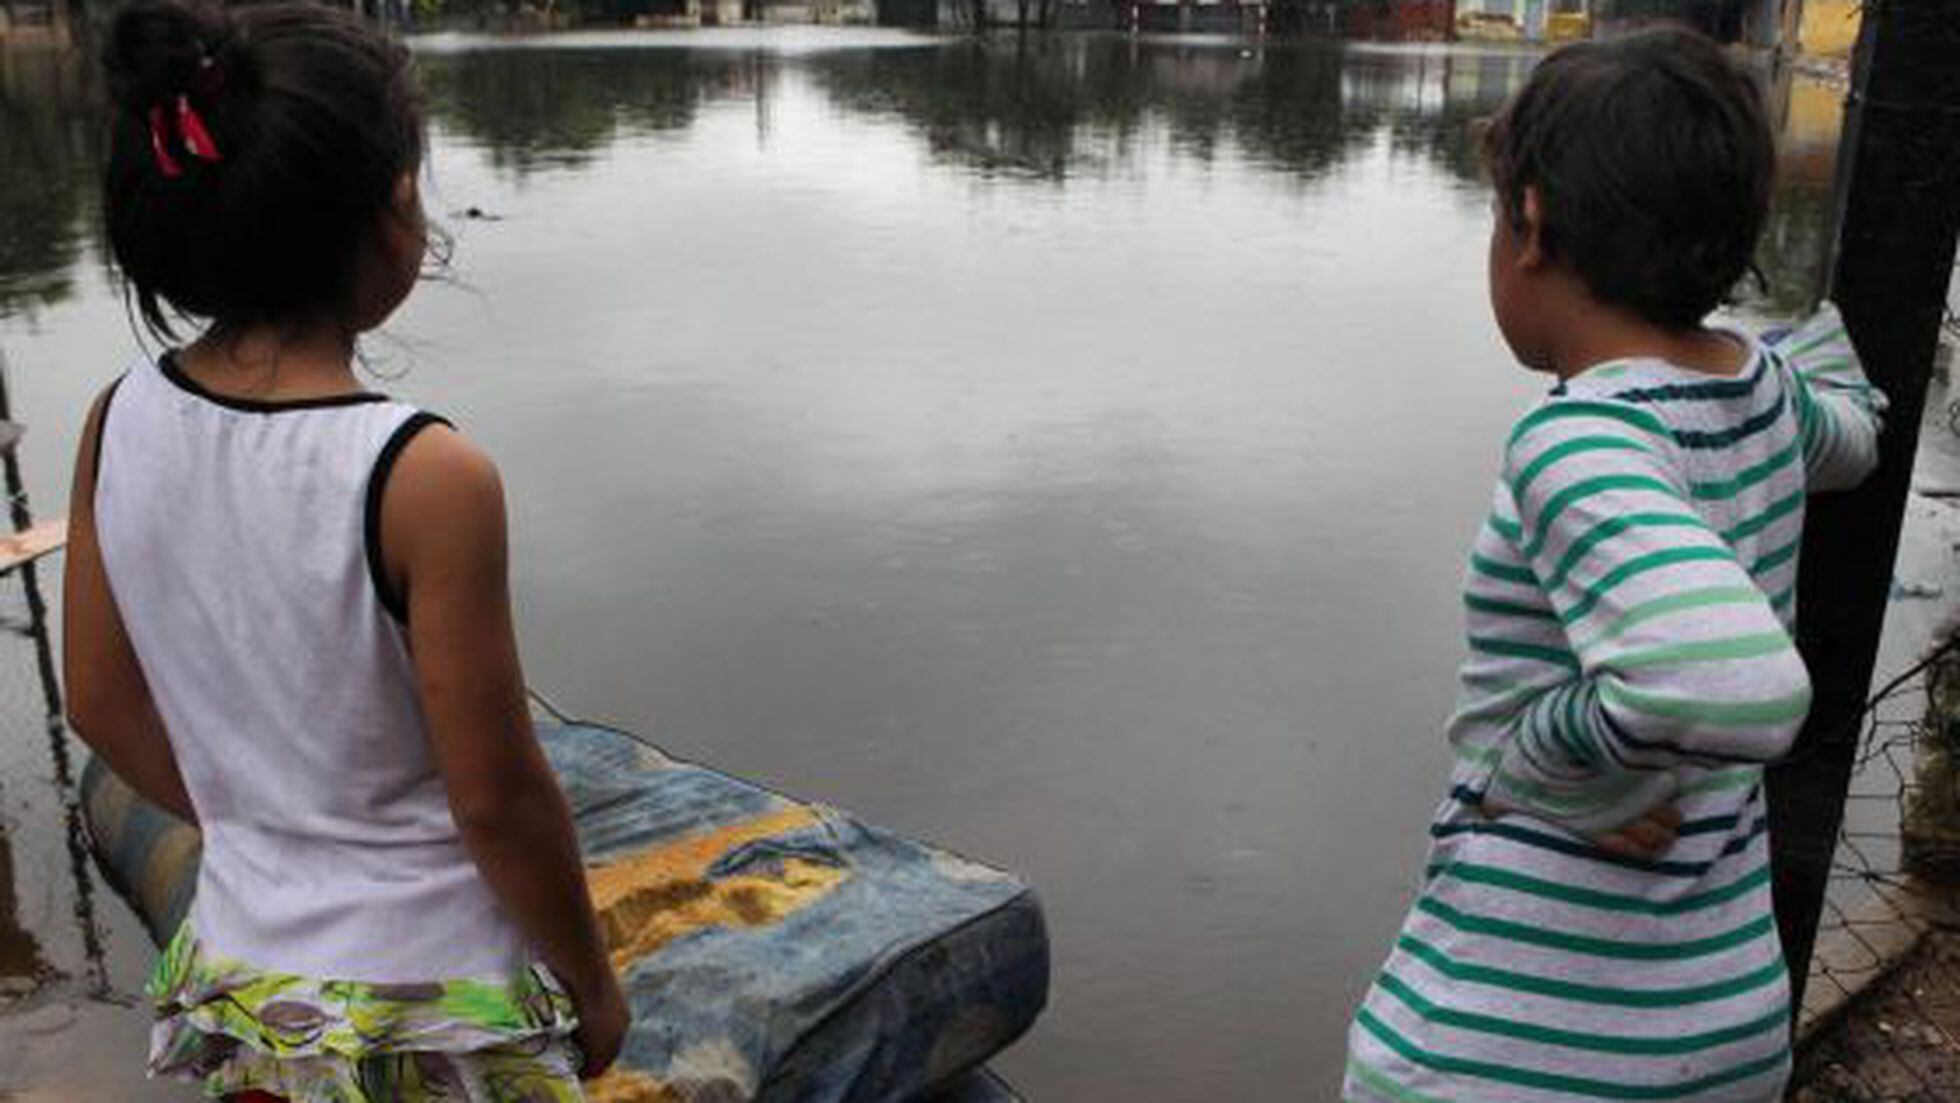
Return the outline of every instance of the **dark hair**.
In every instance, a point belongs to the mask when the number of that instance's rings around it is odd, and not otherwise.
[[[1775,167],[1774,143],[1756,84],[1718,46],[1692,31],[1669,26],[1618,39],[1567,46],[1548,57],[1484,132],[1484,151],[1500,200],[1515,224],[1522,224],[1526,188],[1537,190],[1542,216],[1542,240],[1549,256],[1572,268],[1598,300],[1630,309],[1651,323],[1678,330],[1695,326],[1722,301],[1749,268],[1766,213]]]
[[[105,191],[107,225],[113,253],[148,326],[164,338],[171,332],[165,307],[227,327],[293,322],[316,314],[338,317],[347,307],[359,245],[392,203],[396,181],[421,163],[424,112],[406,48],[346,10],[305,3],[280,3],[231,9],[183,0],[136,0],[114,16],[101,56],[115,112]],[[188,105],[216,147],[217,159],[200,156],[179,105]]]

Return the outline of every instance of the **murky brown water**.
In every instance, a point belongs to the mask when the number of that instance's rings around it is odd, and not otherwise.
[[[1041,1026],[999,1066],[1038,1100],[1328,1098],[1348,1010],[1404,908],[1447,761],[1439,736],[1458,655],[1460,554],[1485,504],[1501,430],[1536,386],[1509,364],[1487,315],[1482,284],[1488,201],[1468,129],[1523,78],[1533,54],[1099,38],[972,43],[865,33],[788,32],[424,44],[435,110],[432,210],[458,215],[455,282],[424,288],[374,351],[378,386],[449,414],[501,458],[512,500],[524,645],[531,678],[569,708],[650,731],[675,750],[1011,866],[1043,890],[1055,936],[1055,1002]],[[100,258],[84,75],[72,63],[0,54],[0,348],[9,357],[33,503],[58,510],[79,414],[137,347]],[[12,923],[0,882],[0,974],[59,971],[69,992],[87,983],[30,665],[1,694],[0,809],[12,847]],[[1796,132],[1765,259],[1771,314],[1806,300],[1821,262],[1835,95],[1802,85],[1781,93]],[[140,1025],[54,1031],[49,1046],[135,1066]],[[145,953],[116,901],[99,899],[115,985],[136,985]],[[92,1023],[126,1023],[135,1013],[95,1008]],[[46,1059],[13,1075],[60,1079]]]

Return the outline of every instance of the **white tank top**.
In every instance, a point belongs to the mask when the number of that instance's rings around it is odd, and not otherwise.
[[[206,949],[254,967],[322,979],[394,982],[506,977],[529,961],[521,937],[487,889],[461,843],[425,732],[397,600],[379,567],[379,493],[400,447],[435,418],[376,394],[273,404],[213,395],[177,371],[168,358],[134,368],[114,389],[100,435],[94,511],[107,577],[201,822],[205,848],[190,919]]]

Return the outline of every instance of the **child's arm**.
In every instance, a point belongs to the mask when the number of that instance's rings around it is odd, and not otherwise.
[[[1571,679],[1539,696],[1520,713],[1486,795],[1487,807],[1531,811],[1587,834],[1619,827],[1671,798],[1675,765],[1768,762],[1786,753],[1807,712],[1811,693],[1806,668],[1772,608],[1724,537],[1703,522],[1666,457],[1680,446],[1664,424],[1636,404],[1558,399],[1522,420],[1507,451],[1506,478],[1521,523],[1520,546],[1566,633],[1569,655],[1544,658],[1570,664]],[[1742,522],[1756,532],[1788,512],[1773,505],[1764,516]]]
[[[113,389],[95,402],[85,424],[72,482],[63,607],[63,660],[68,722],[84,742],[142,796],[188,822],[196,823],[196,812],[186,790],[165,729],[115,603],[97,541],[94,516],[97,442]]]
[[[569,810],[532,731],[516,645],[508,591],[505,519],[501,485],[493,464],[459,435],[445,428],[431,426],[405,447],[382,495],[383,567],[408,611],[407,633],[431,740],[457,826],[484,879],[555,975],[565,984],[577,1008],[588,1077],[602,1071],[618,1052],[628,1016],[589,897]]]
[[[1886,397],[1866,380],[1835,305],[1827,304],[1801,326],[1766,343],[1782,359],[1803,434],[1803,448],[1808,488],[1814,492],[1846,489],[1858,485],[1876,466]]]

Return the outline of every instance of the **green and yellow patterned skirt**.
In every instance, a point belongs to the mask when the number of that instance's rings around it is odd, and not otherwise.
[[[262,970],[206,951],[186,921],[158,961],[147,988],[155,1013],[149,1062],[151,1075],[199,1082],[211,1097],[258,1090],[298,1103],[420,1103],[424,1101],[467,1101],[471,1103],[562,1103],[584,1099],[577,1078],[578,1059],[570,1038],[575,1022],[570,1000],[547,971],[535,967],[505,983],[471,980],[401,984],[326,981]]]

